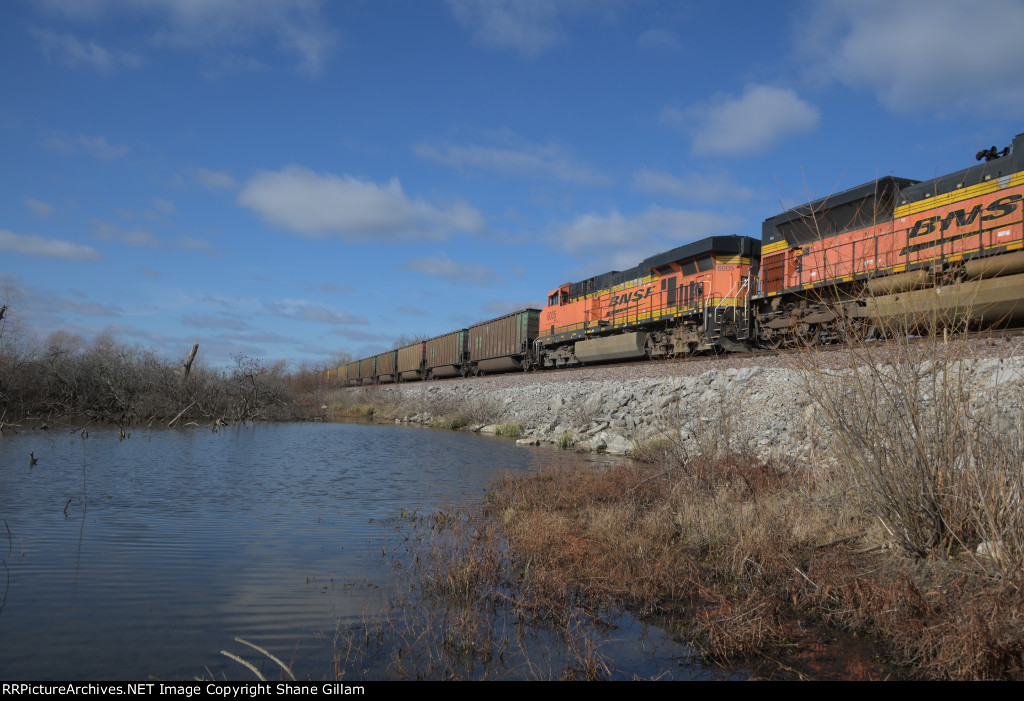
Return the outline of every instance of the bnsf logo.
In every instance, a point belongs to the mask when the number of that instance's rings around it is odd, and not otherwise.
[[[614,295],[608,305],[612,307],[638,302],[650,296],[653,291],[653,285],[643,289],[639,289],[619,295]]]
[[[937,231],[941,234],[954,225],[958,229],[974,224],[979,218],[983,222],[1000,219],[1013,213],[1024,196],[1015,194],[996,199],[983,208],[986,213],[982,215],[983,205],[978,203],[969,211],[964,208],[952,211],[944,217],[938,215],[921,219],[915,222],[908,235],[910,243],[901,250],[900,255],[916,252],[975,235],[977,230],[957,233],[925,241],[919,239]]]
[[[937,225],[940,232],[944,232],[952,226],[955,220],[957,227],[969,226],[977,220],[982,211],[983,204],[978,204],[969,212],[965,209],[961,209],[950,212],[944,217],[938,216],[929,217],[918,220],[911,229],[909,233],[910,238],[926,235],[935,232]],[[1014,194],[995,200],[984,209],[987,213],[981,216],[981,221],[990,221],[1007,216],[1017,209],[1017,203],[1022,199],[1022,195]]]

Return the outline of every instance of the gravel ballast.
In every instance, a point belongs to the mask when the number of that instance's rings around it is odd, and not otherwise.
[[[503,432],[514,426],[523,445],[547,443],[623,455],[650,441],[669,440],[693,454],[724,448],[750,450],[765,458],[777,451],[798,464],[814,459],[814,448],[824,422],[808,388],[810,382],[842,383],[855,354],[842,349],[814,353],[708,357],[678,362],[637,363],[550,372],[513,373],[473,378],[342,389],[346,402],[375,404],[396,421],[429,424],[460,414],[467,429],[487,433]],[[972,407],[985,406],[987,401],[998,401],[1000,411],[1020,416],[1024,394],[1024,338],[1012,336],[972,339],[955,358],[970,376]],[[933,344],[921,350],[923,369],[934,349]],[[877,363],[885,356],[884,345],[869,355]]]

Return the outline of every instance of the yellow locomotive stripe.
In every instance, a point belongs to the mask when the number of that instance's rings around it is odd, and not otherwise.
[[[951,204],[1006,188],[1024,184],[1024,170],[1012,175],[994,179],[968,187],[959,189],[954,191],[897,207],[894,213],[894,219],[912,215],[927,210],[942,206]]]
[[[898,220],[902,218],[939,207],[953,204],[958,202],[1012,187],[1024,185],[1024,170],[1010,175],[992,179],[972,186],[904,205],[895,208],[892,220]],[[761,253],[763,257],[790,248],[787,241],[784,239],[762,246]]]

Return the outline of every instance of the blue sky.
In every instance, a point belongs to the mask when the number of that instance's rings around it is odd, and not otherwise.
[[[759,234],[762,221],[792,204],[889,174],[921,179],[967,167],[980,147],[1005,147],[1024,125],[1024,0],[743,2],[629,0],[5,0],[0,9],[0,289],[28,340],[63,330],[90,339],[105,330],[176,359],[197,339],[205,362],[223,366],[235,353],[320,365],[341,348],[360,357],[386,349],[398,334],[442,333],[541,301],[559,283],[633,265],[646,256],[710,235]]]

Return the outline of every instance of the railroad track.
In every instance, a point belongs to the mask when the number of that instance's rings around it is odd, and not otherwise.
[[[536,377],[543,376],[555,381],[569,379],[575,374],[584,373],[591,375],[596,372],[627,370],[634,368],[639,370],[654,369],[666,369],[692,363],[721,364],[734,365],[738,362],[760,358],[782,358],[804,354],[811,350],[817,353],[832,353],[850,349],[846,344],[816,345],[810,348],[800,347],[777,349],[759,349],[736,353],[705,354],[665,359],[643,359],[531,371],[527,373],[512,372],[497,374],[486,374],[480,377],[454,377],[433,379],[430,383],[437,382],[484,381],[495,378]],[[969,343],[1024,338],[1024,327],[1004,329],[995,329],[970,332],[965,336]],[[932,338],[920,336],[902,339],[913,345],[926,343]],[[1024,340],[1019,350],[1024,353]],[[876,341],[882,345],[886,341]],[[415,382],[402,384],[420,384]]]

